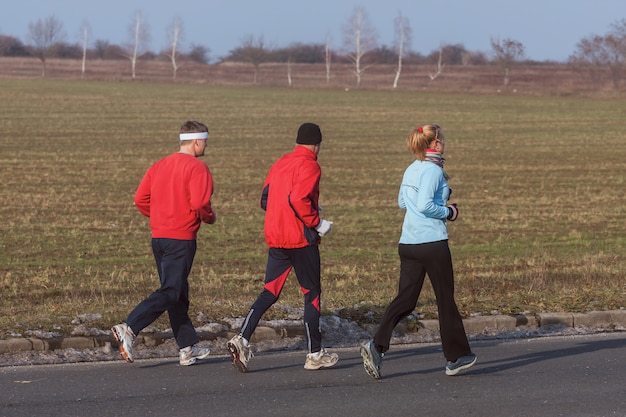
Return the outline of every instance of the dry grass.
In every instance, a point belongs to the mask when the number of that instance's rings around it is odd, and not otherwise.
[[[462,312],[580,311],[626,307],[624,212],[626,133],[623,100],[605,98],[546,97],[416,93],[412,91],[354,91],[212,86],[187,83],[142,83],[53,80],[0,80],[0,197],[2,201],[0,232],[0,329],[55,328],[65,332],[79,313],[100,312],[103,328],[123,319],[133,306],[157,287],[147,221],[132,207],[132,194],[150,163],[177,149],[177,127],[187,117],[207,121],[212,134],[206,160],[215,176],[218,224],[201,228],[198,253],[192,274],[192,317],[201,312],[215,319],[243,315],[261,288],[266,256],[258,198],[261,184],[271,162],[291,148],[297,127],[303,121],[319,122],[324,132],[322,195],[325,216],[336,223],[333,232],[322,244],[325,310],[345,309],[343,314],[356,314],[364,308],[381,311],[394,295],[398,272],[397,245],[402,217],[396,203],[397,189],[403,170],[412,160],[404,144],[407,131],[417,123],[437,120],[446,130],[448,169],[462,218],[449,227],[457,281],[457,299]],[[301,307],[301,295],[293,280],[281,295],[280,306],[269,311],[268,318],[288,316],[290,309]],[[427,284],[418,311],[431,318],[436,310],[432,292]],[[156,324],[167,328],[165,318]]]

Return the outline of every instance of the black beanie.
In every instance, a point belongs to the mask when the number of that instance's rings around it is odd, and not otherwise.
[[[321,131],[318,125],[311,123],[303,123],[298,130],[296,142],[297,144],[312,145],[316,145],[322,142],[322,136]]]

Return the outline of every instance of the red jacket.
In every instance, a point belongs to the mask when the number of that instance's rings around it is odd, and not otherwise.
[[[281,157],[271,168],[264,182],[261,203],[261,207],[266,210],[264,229],[266,241],[269,247],[290,249],[319,244],[319,237],[315,229],[320,221],[318,206],[321,169],[317,161],[317,155],[303,146],[296,146],[294,151]]]
[[[210,200],[213,193],[213,182],[211,174],[207,165],[192,155],[178,152],[158,161],[151,166],[144,176],[135,194],[134,202],[139,211],[150,218],[150,224],[153,238],[166,238],[182,240],[195,240],[201,222],[213,223],[215,219]]]

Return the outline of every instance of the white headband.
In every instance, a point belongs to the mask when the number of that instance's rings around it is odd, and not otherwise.
[[[180,135],[180,139],[181,141],[185,140],[204,139],[208,139],[208,132],[199,132],[197,133],[181,133]]]

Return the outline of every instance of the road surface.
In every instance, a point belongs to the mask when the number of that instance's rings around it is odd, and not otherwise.
[[[315,416],[561,416],[626,416],[626,332],[578,336],[550,337],[510,341],[497,340],[473,342],[472,347],[478,358],[477,364],[466,373],[453,377],[444,375],[444,361],[439,344],[394,345],[384,359],[381,380],[375,381],[364,372],[357,348],[333,350],[339,353],[340,361],[334,368],[317,371],[304,371],[304,352],[260,353],[251,360],[249,374],[237,373],[225,355],[214,356],[193,366],[180,367],[176,358],[143,360],[128,365],[122,361],[10,367],[0,368],[0,415],[9,417],[32,416]]]

